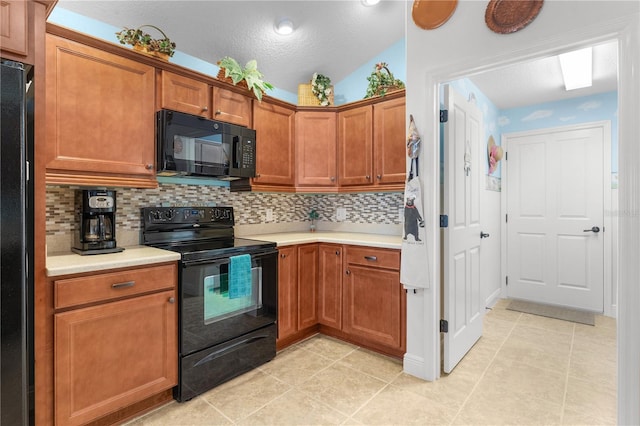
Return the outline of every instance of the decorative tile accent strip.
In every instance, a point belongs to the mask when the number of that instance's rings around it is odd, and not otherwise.
[[[335,216],[337,207],[344,207],[347,212],[346,223],[400,224],[397,210],[402,206],[403,198],[402,193],[324,194],[257,193],[251,192],[231,193],[227,187],[174,184],[162,184],[156,189],[113,188],[116,192],[116,224],[119,229],[140,231],[142,221],[140,208],[152,206],[179,206],[196,205],[201,206],[228,205],[234,207],[237,225],[266,223],[265,212],[267,208],[272,209],[273,217],[272,222],[288,223],[308,220],[308,213],[315,207],[323,221],[338,222]],[[60,186],[48,185],[46,197],[46,227],[47,235],[60,235],[73,233],[76,225],[75,212],[75,190],[81,188],[74,186]]]

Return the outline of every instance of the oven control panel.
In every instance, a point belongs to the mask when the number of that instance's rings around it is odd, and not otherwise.
[[[233,207],[152,207],[142,209],[144,226],[163,224],[168,225],[202,225],[211,224],[233,226],[234,222]]]

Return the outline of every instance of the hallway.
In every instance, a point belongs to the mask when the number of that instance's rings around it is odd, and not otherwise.
[[[451,374],[435,382],[426,382],[402,373],[401,363],[340,341],[318,335],[281,352],[271,362],[183,404],[173,402],[129,423],[129,425],[178,425],[259,424],[282,425],[339,424],[357,425],[382,424],[386,425],[429,424],[477,425],[496,424],[616,424],[616,322],[613,318],[596,316],[596,327],[557,320],[506,310],[507,300],[501,300],[485,315],[483,336]]]

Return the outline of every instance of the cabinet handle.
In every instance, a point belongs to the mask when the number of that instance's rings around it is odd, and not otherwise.
[[[346,275],[350,275],[351,273],[351,271],[347,269],[345,273]]]
[[[340,251],[337,250],[335,253],[336,255],[340,255]]]
[[[377,261],[377,257],[375,256],[364,256],[364,258],[368,261]]]
[[[284,259],[285,257],[286,259],[286,254],[282,253],[281,255],[280,253],[280,257]]]
[[[215,115],[221,115],[222,113],[222,111],[218,109],[217,111],[216,109]]]
[[[145,169],[149,170],[153,169],[153,164],[146,164],[145,167]]]
[[[379,174],[376,176],[378,180],[381,180],[382,178],[383,177]]]
[[[168,300],[168,301],[170,304],[174,304],[175,303],[175,299],[174,297],[170,297]]]
[[[262,176],[258,173],[256,173],[255,178],[259,178]]]
[[[114,289],[123,288],[133,287],[135,283],[135,281],[128,281],[130,282],[125,282],[112,284],[112,288]]]
[[[370,180],[370,175],[366,175],[365,178],[368,180]]]
[[[207,106],[203,106],[205,107],[202,107],[202,111],[204,112],[208,111],[208,107]]]
[[[335,176],[331,176],[330,179],[333,183],[336,179]]]

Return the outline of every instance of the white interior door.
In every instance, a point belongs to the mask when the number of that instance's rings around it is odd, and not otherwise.
[[[449,218],[448,227],[443,229],[443,290],[444,300],[442,317],[448,324],[448,332],[444,334],[444,350],[443,356],[444,372],[449,373],[482,335],[482,323],[484,308],[481,299],[480,274],[481,227],[480,214],[480,184],[483,174],[481,159],[487,159],[482,146],[483,124],[481,111],[475,104],[468,101],[449,87],[445,85],[444,102],[448,111],[448,121],[444,126],[444,152],[445,170],[443,194],[444,212]]]
[[[604,191],[603,158],[609,159],[605,152],[608,125],[601,123],[591,126],[583,126],[556,129],[516,136],[507,136],[508,157],[507,168],[507,268],[508,282],[507,291],[510,298],[514,298],[599,312],[603,312],[604,275]]]

